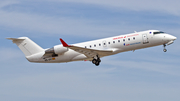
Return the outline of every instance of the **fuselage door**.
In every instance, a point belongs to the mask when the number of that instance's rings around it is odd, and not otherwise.
[[[143,42],[143,44],[145,44],[149,43],[147,34],[143,34],[142,36]]]

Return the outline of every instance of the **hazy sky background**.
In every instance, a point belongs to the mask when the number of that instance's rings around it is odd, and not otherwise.
[[[0,57],[1,55],[0,62],[0,100],[3,101],[180,101],[180,49],[179,45],[180,31],[180,0],[5,0],[1,0],[0,3]],[[90,62],[86,62],[82,61],[78,62],[46,64],[29,63],[25,58],[24,55],[17,46],[10,41],[5,39],[8,37],[16,37],[27,36],[42,47],[45,48],[49,48],[60,43],[59,38],[63,38],[68,44],[76,43],[123,34],[127,34],[136,31],[141,31],[148,30],[151,29],[155,29],[164,31],[177,37],[178,38],[175,43],[167,47],[168,51],[167,53],[163,53],[163,46],[159,46],[135,51],[136,52],[127,52],[103,58],[100,66],[96,67]]]

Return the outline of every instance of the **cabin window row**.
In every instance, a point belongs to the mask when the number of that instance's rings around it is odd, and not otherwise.
[[[135,37],[133,37],[133,40],[135,40]],[[130,38],[128,38],[128,41],[130,41]],[[125,39],[123,39],[123,42],[125,42]],[[118,43],[120,43],[120,40],[118,40]],[[90,44],[90,49],[92,47]],[[109,41],[108,44],[111,44]],[[93,46],[96,47],[96,44]],[[115,41],[112,42],[115,43]],[[106,43],[103,44],[106,45]],[[101,44],[98,45],[101,46]],[[87,48],[86,45],[85,48]]]

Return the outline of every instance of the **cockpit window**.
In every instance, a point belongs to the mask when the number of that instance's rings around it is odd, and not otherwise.
[[[161,34],[165,32],[160,31],[158,32],[153,32],[154,36],[156,34]]]

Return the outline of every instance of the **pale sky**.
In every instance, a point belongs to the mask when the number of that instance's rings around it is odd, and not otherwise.
[[[119,0],[6,0],[4,1],[0,1],[0,31],[1,35],[0,40],[0,53],[1,57],[0,62],[0,101],[180,101],[180,50],[179,44],[180,32],[180,0]],[[20,37],[24,36],[28,37],[44,48],[50,48],[56,45],[61,44],[58,38],[63,38],[66,42],[70,44],[93,40],[108,37],[131,33],[135,31],[139,31],[150,30],[150,29],[161,30],[177,37],[178,38],[175,43],[167,47],[167,53],[163,53],[163,46],[159,46],[145,49],[137,50],[134,52],[127,52],[102,58],[101,66],[96,67],[91,62],[78,61],[80,62],[60,63],[50,64],[30,63],[25,59],[24,55],[17,46],[10,41],[5,39],[8,37]]]

